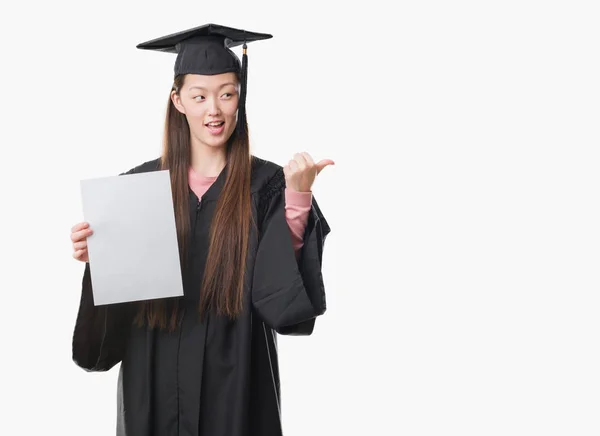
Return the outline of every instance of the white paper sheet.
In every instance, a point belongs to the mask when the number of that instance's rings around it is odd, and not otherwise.
[[[169,174],[168,170],[81,180],[81,189],[84,220],[88,222],[94,233],[88,239],[88,253],[94,300],[97,305],[183,296],[183,289],[173,204]]]

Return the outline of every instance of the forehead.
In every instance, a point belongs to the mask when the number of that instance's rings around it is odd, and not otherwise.
[[[207,89],[218,89],[227,84],[233,84],[237,86],[238,82],[236,74],[232,72],[225,73],[214,75],[204,75],[190,74],[186,75],[184,83],[184,88],[200,87]]]

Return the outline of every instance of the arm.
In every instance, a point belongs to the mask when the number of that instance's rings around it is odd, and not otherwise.
[[[121,361],[125,350],[128,329],[132,322],[132,303],[127,303],[98,306],[94,306],[91,279],[90,264],[86,263],[82,284],[82,289],[80,303],[73,335],[72,348],[73,361],[80,367],[88,371],[107,371]]]
[[[254,268],[252,298],[254,308],[264,322],[279,333],[289,335],[310,335],[313,331],[316,317],[322,315],[326,309],[325,292],[321,269],[325,237],[330,233],[330,228],[313,197],[302,239],[302,246],[296,258],[289,229],[285,216],[285,183],[283,172],[279,171],[269,183],[264,195],[261,196],[262,212],[260,239]]]
[[[133,321],[135,303],[124,303],[98,306],[94,306],[90,264],[86,261],[82,282],[80,302],[72,339],[72,359],[80,367],[88,371],[107,371],[121,361],[125,352],[127,333]],[[136,173],[136,167],[120,175]]]
[[[304,235],[308,219],[312,204],[312,192],[298,192],[286,187],[285,192],[285,205],[286,219],[292,239],[292,243],[297,261],[300,257],[301,249],[304,243]]]

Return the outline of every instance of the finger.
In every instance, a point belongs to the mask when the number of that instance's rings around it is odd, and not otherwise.
[[[317,174],[321,172],[326,166],[331,165],[335,165],[335,161],[329,159],[325,159],[320,161],[316,164],[317,170]]]
[[[87,253],[87,249],[81,249],[83,250],[78,250],[73,253],[73,257],[76,259],[79,259]]]
[[[88,228],[88,229],[81,230],[71,234],[71,240],[74,242],[78,242],[88,237],[93,234],[92,230]]]
[[[81,222],[72,227],[71,231],[72,233],[83,229],[88,227],[89,225],[89,223],[85,222]]]
[[[308,165],[307,164],[305,157],[300,153],[295,153],[294,155],[294,159],[298,164],[299,168],[304,168]]]
[[[290,169],[289,165],[285,165],[283,168],[283,170],[285,178],[288,178],[290,175]]]
[[[290,160],[288,164],[291,170],[294,171],[298,170],[299,169],[299,165],[297,161],[295,160]]]
[[[305,159],[309,167],[310,167],[314,165],[314,161],[308,152],[303,152],[302,155]]]
[[[73,247],[75,251],[87,248],[87,240],[85,240],[83,241],[77,242],[73,244]]]
[[[72,233],[71,236],[71,240],[74,242],[78,242],[85,239],[86,238],[92,234],[92,233],[91,229],[85,229]]]

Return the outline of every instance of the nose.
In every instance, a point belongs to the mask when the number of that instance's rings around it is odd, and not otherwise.
[[[210,116],[216,116],[220,115],[221,112],[218,99],[212,98],[210,98],[208,104],[208,112]]]

